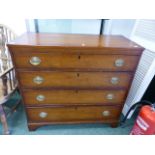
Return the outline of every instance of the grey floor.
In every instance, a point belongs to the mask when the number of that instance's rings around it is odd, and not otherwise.
[[[113,128],[109,127],[109,125],[99,124],[90,124],[72,125],[53,125],[41,127],[34,131],[29,132],[27,126],[27,124],[25,112],[22,104],[17,109],[17,111],[12,114],[12,115],[8,117],[8,123],[13,135],[128,135],[133,125],[134,119],[136,117],[132,118],[126,122],[125,127],[121,127]],[[7,104],[13,104],[18,97],[19,96],[16,96],[12,98],[12,100]],[[2,126],[0,123],[0,134],[2,134]]]

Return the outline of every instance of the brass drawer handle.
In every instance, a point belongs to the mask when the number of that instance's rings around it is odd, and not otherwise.
[[[45,100],[45,96],[43,95],[37,95],[36,100],[42,102],[40,101],[44,101]]]
[[[111,79],[111,83],[114,84],[118,84],[119,82],[119,78],[117,77],[112,77]]]
[[[33,80],[34,83],[39,84],[43,83],[44,79],[42,78],[44,77],[36,76]]]
[[[106,116],[110,116],[110,111],[106,110],[102,112],[102,115],[108,117]]]
[[[44,112],[40,112],[39,115],[39,117],[44,118],[46,118],[48,114],[49,113]]]
[[[114,94],[109,94],[105,97],[109,100],[113,100],[114,98]]]
[[[31,64],[35,66],[39,65],[41,63],[41,59],[39,57],[33,56],[35,57],[31,57],[30,61],[30,65]]]
[[[117,67],[121,67],[124,66],[125,61],[122,59],[117,59],[115,62],[115,66]]]

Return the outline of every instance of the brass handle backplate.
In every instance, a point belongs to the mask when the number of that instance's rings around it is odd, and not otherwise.
[[[102,112],[102,115],[105,116],[110,116],[110,111],[106,110]]]
[[[35,57],[31,57],[30,61],[30,65],[31,64],[35,66],[39,65],[41,63],[41,59],[39,57],[33,56]]]
[[[112,77],[111,79],[111,83],[114,84],[118,84],[119,82],[119,78],[117,77]]]
[[[107,94],[106,98],[109,100],[115,99],[114,98],[114,94]]]
[[[45,96],[40,94],[41,95],[37,95],[36,100],[41,102],[42,101],[46,100],[45,99]]]
[[[43,83],[44,79],[44,78],[40,76],[36,76],[33,80],[34,83],[39,84]]]
[[[49,113],[44,112],[40,112],[39,115],[41,118],[46,118],[48,114]]]
[[[124,66],[125,61],[122,59],[117,59],[115,62],[115,66],[117,67],[121,67]]]

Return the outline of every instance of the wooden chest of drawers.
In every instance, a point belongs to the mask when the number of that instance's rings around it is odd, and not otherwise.
[[[11,53],[17,76],[19,83],[20,91],[22,95],[27,115],[29,130],[34,130],[38,127],[43,125],[73,123],[94,123],[98,122],[105,123],[110,123],[112,127],[117,125],[121,112],[124,103],[138,63],[143,50],[143,48],[121,36],[109,36],[87,35],[55,34],[41,34],[29,33],[23,35],[13,42],[9,43],[8,47]]]

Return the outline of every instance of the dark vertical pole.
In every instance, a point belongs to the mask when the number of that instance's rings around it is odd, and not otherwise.
[[[39,19],[34,19],[35,32],[38,33],[39,33],[38,20]]]
[[[101,19],[100,31],[100,35],[104,34],[103,33],[104,20],[105,19]]]

